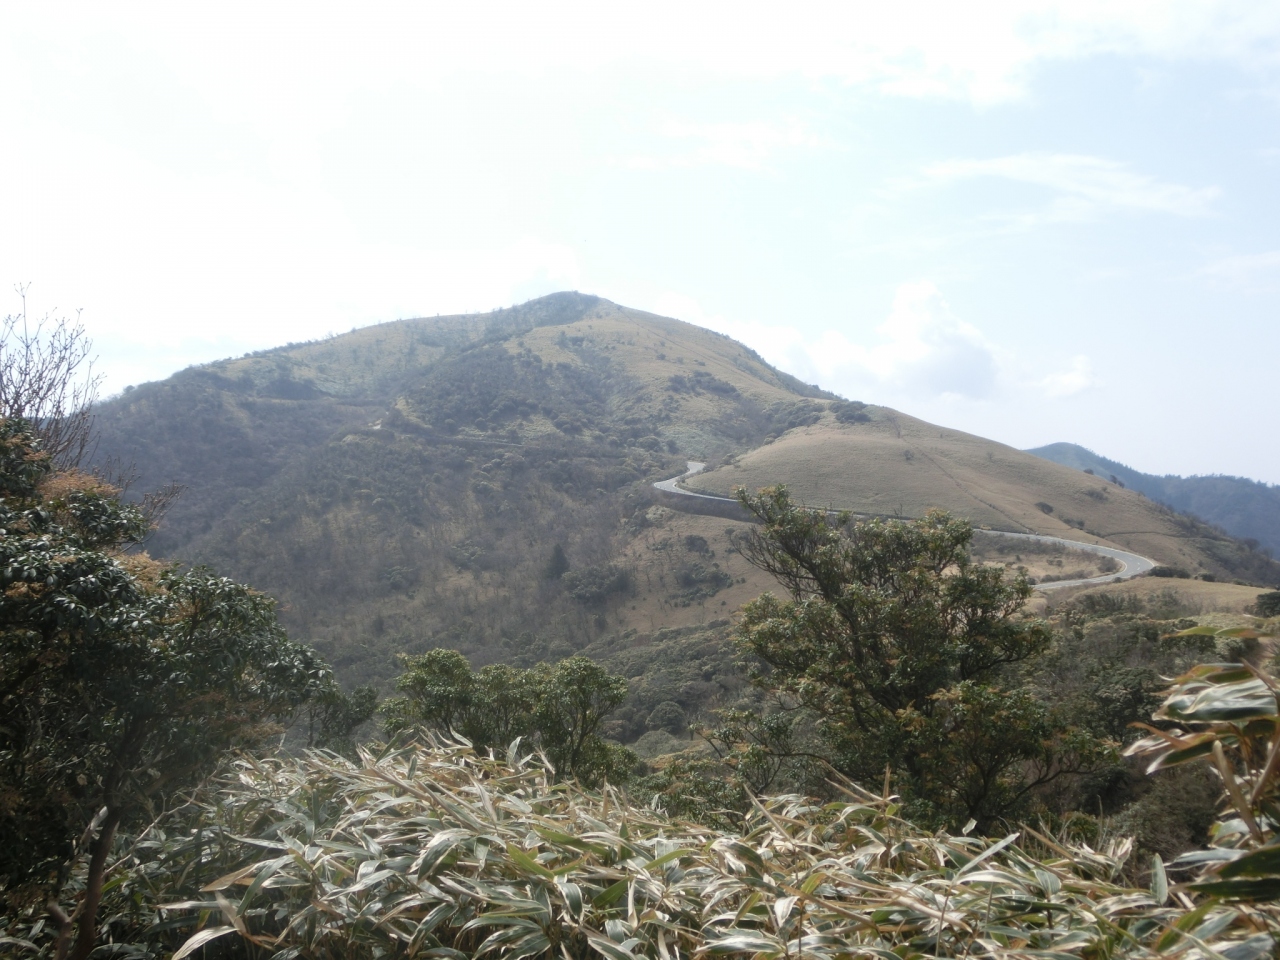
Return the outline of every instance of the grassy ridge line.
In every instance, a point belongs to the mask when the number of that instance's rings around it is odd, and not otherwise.
[[[1116,548],[1074,540],[1042,535],[990,530],[984,532],[991,536],[1020,539],[1059,546],[1110,557],[1123,565],[1119,572],[1094,577],[1059,581],[1037,585],[1037,589],[1050,590],[1072,587],[1099,585],[1136,577],[1153,569],[1157,564],[1149,558]],[[710,511],[712,515],[748,520],[750,516],[736,500],[687,490],[679,486],[679,481],[702,472],[707,464],[689,460],[685,472],[668,480],[655,482],[653,486],[662,493],[674,495],[663,500],[670,505],[693,512]],[[871,515],[858,513],[853,516],[865,518]],[[839,512],[830,509],[828,513]]]
[[[990,440],[934,425],[884,407],[866,407],[867,422],[843,423],[829,413],[816,422],[788,431],[743,455],[727,459],[688,483],[694,491],[725,496],[740,485],[751,489],[784,482],[793,495],[809,503],[835,502],[858,513],[886,516],[920,516],[935,506],[971,520],[977,527],[1038,534],[1084,542],[1101,540],[1157,562],[1229,580],[1239,578],[1268,584],[1280,581],[1280,567],[1261,553],[1211,527],[1120,486]]]

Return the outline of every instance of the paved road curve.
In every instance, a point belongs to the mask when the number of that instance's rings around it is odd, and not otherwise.
[[[1036,589],[1045,591],[1080,585],[1095,585],[1131,578],[1150,571],[1156,564],[1153,560],[1136,554],[1110,547],[1043,535],[984,530],[986,534],[1062,546],[1113,558],[1122,565],[1118,572],[1091,578],[1058,581],[1036,585]],[[666,493],[678,495],[689,500],[684,501],[696,509],[699,501],[704,501],[708,507],[715,505],[718,516],[738,502],[732,499],[694,492],[679,486],[679,481],[702,471],[706,464],[688,460],[686,472],[676,477],[654,483],[655,488]]]

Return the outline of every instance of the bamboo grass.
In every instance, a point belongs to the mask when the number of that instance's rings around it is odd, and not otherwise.
[[[186,838],[166,838],[169,861],[194,858],[230,867],[194,899],[170,904],[162,912],[194,933],[173,960],[221,937],[244,937],[270,956],[356,960],[379,957],[504,958],[538,957],[679,960],[713,957],[793,958],[1026,957],[1171,957],[1248,959],[1270,953],[1280,911],[1274,904],[1232,905],[1209,899],[1197,904],[1159,868],[1149,890],[1127,888],[1117,881],[1131,844],[1118,840],[1101,851],[1013,834],[996,840],[925,833],[896,817],[893,801],[867,795],[822,806],[794,795],[761,800],[741,835],[727,834],[633,805],[617,790],[588,791],[552,780],[533,756],[483,757],[464,744],[435,741],[363,756],[358,764],[318,752],[296,760],[240,761],[204,809],[203,826]]]

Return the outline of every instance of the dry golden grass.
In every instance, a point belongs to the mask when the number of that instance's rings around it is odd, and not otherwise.
[[[1233,584],[1171,578],[1144,577],[1135,580],[1085,588],[1066,588],[1050,600],[1055,605],[1089,595],[1130,595],[1146,601],[1161,595],[1174,595],[1190,612],[1242,614],[1264,589]]]
[[[795,395],[770,368],[735,340],[694,325],[601,301],[591,313],[575,323],[534,329],[520,338],[548,362],[580,362],[576,354],[555,346],[562,333],[569,338],[582,337],[596,348],[604,351],[638,381],[661,387],[672,374],[702,371],[732,384],[744,393],[763,401],[795,399]]]
[[[872,423],[841,425],[829,414],[815,426],[798,429],[690,481],[690,489],[727,496],[739,485],[752,490],[771,484],[786,484],[801,500],[816,506],[830,506],[879,515],[921,516],[930,508],[942,508],[995,530],[1036,533],[1091,543],[1109,543],[1191,571],[1223,572],[1198,542],[1203,535],[1136,492],[993,441],[937,426],[884,407],[870,408]],[[1041,503],[1053,507],[1046,514]]]
[[[679,393],[666,389],[672,376],[704,373],[729,384],[762,407],[799,399],[775,371],[737,341],[691,324],[634,310],[601,300],[577,321],[533,328],[504,342],[510,352],[529,348],[548,364],[565,363],[577,366],[584,362],[578,348],[584,345],[605,356],[632,387],[618,412],[645,422],[663,423],[663,436],[674,438],[691,456],[725,452],[724,434],[707,426],[729,415],[734,401],[710,391]],[[283,376],[338,397],[360,392],[398,370],[422,369],[447,352],[439,343],[473,340],[483,335],[488,315],[443,317],[396,321],[355,330],[337,337],[209,365],[211,370],[230,379],[246,378],[260,385]],[[557,434],[551,423],[535,415],[523,427],[522,439]],[[400,403],[402,413],[412,419],[412,411]]]
[[[246,378],[260,385],[284,375],[301,383],[310,383],[323,392],[337,396],[359,393],[399,369],[421,366],[443,355],[445,348],[427,343],[436,330],[460,336],[479,336],[482,327],[466,316],[441,318],[389,322],[355,330],[343,335],[250,356],[222,361],[208,365],[208,369],[232,379]]]
[[[1099,555],[1067,548],[1051,549],[1044,552],[1027,552],[1024,545],[1002,538],[984,549],[974,549],[973,556],[976,562],[1004,568],[1009,574],[1022,573],[1038,582],[1085,579],[1102,575],[1115,569],[1107,565]]]
[[[671,377],[706,374],[731,386],[761,407],[800,399],[770,367],[736,341],[691,324],[617,306],[602,300],[591,312],[576,322],[534,329],[506,343],[509,350],[530,349],[548,363],[582,364],[582,355],[562,345],[562,338],[585,345],[605,356],[630,382],[632,388],[616,412],[640,422],[661,424],[662,435],[676,440],[681,451],[695,457],[725,452],[723,432],[714,426],[722,418],[740,416],[736,400],[711,391],[679,392],[668,389]]]
[[[745,532],[749,525],[720,518],[680,513],[657,505],[649,510],[652,525],[623,543],[620,561],[634,571],[635,593],[616,612],[618,629],[646,633],[665,628],[677,628],[704,624],[714,620],[733,617],[744,604],[767,590],[776,590],[777,586],[771,577],[751,565],[732,549],[729,531]],[[674,572],[680,564],[694,560],[718,564],[720,569],[734,579],[734,583],[702,601],[682,606],[678,599],[681,592],[674,579]],[[691,553],[685,545],[685,538],[690,536],[704,537],[714,556]]]

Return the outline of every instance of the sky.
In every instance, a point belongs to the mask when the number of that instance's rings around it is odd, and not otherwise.
[[[79,317],[94,341],[107,394],[196,364],[393,319],[490,310],[572,288],[728,333],[809,383],[1023,448],[1067,440],[1150,473],[1233,474],[1280,484],[1276,389],[1280,330],[1280,3],[1258,2],[1013,2],[665,3],[638,3],[5,5],[0,22],[0,313],[38,315]]]

